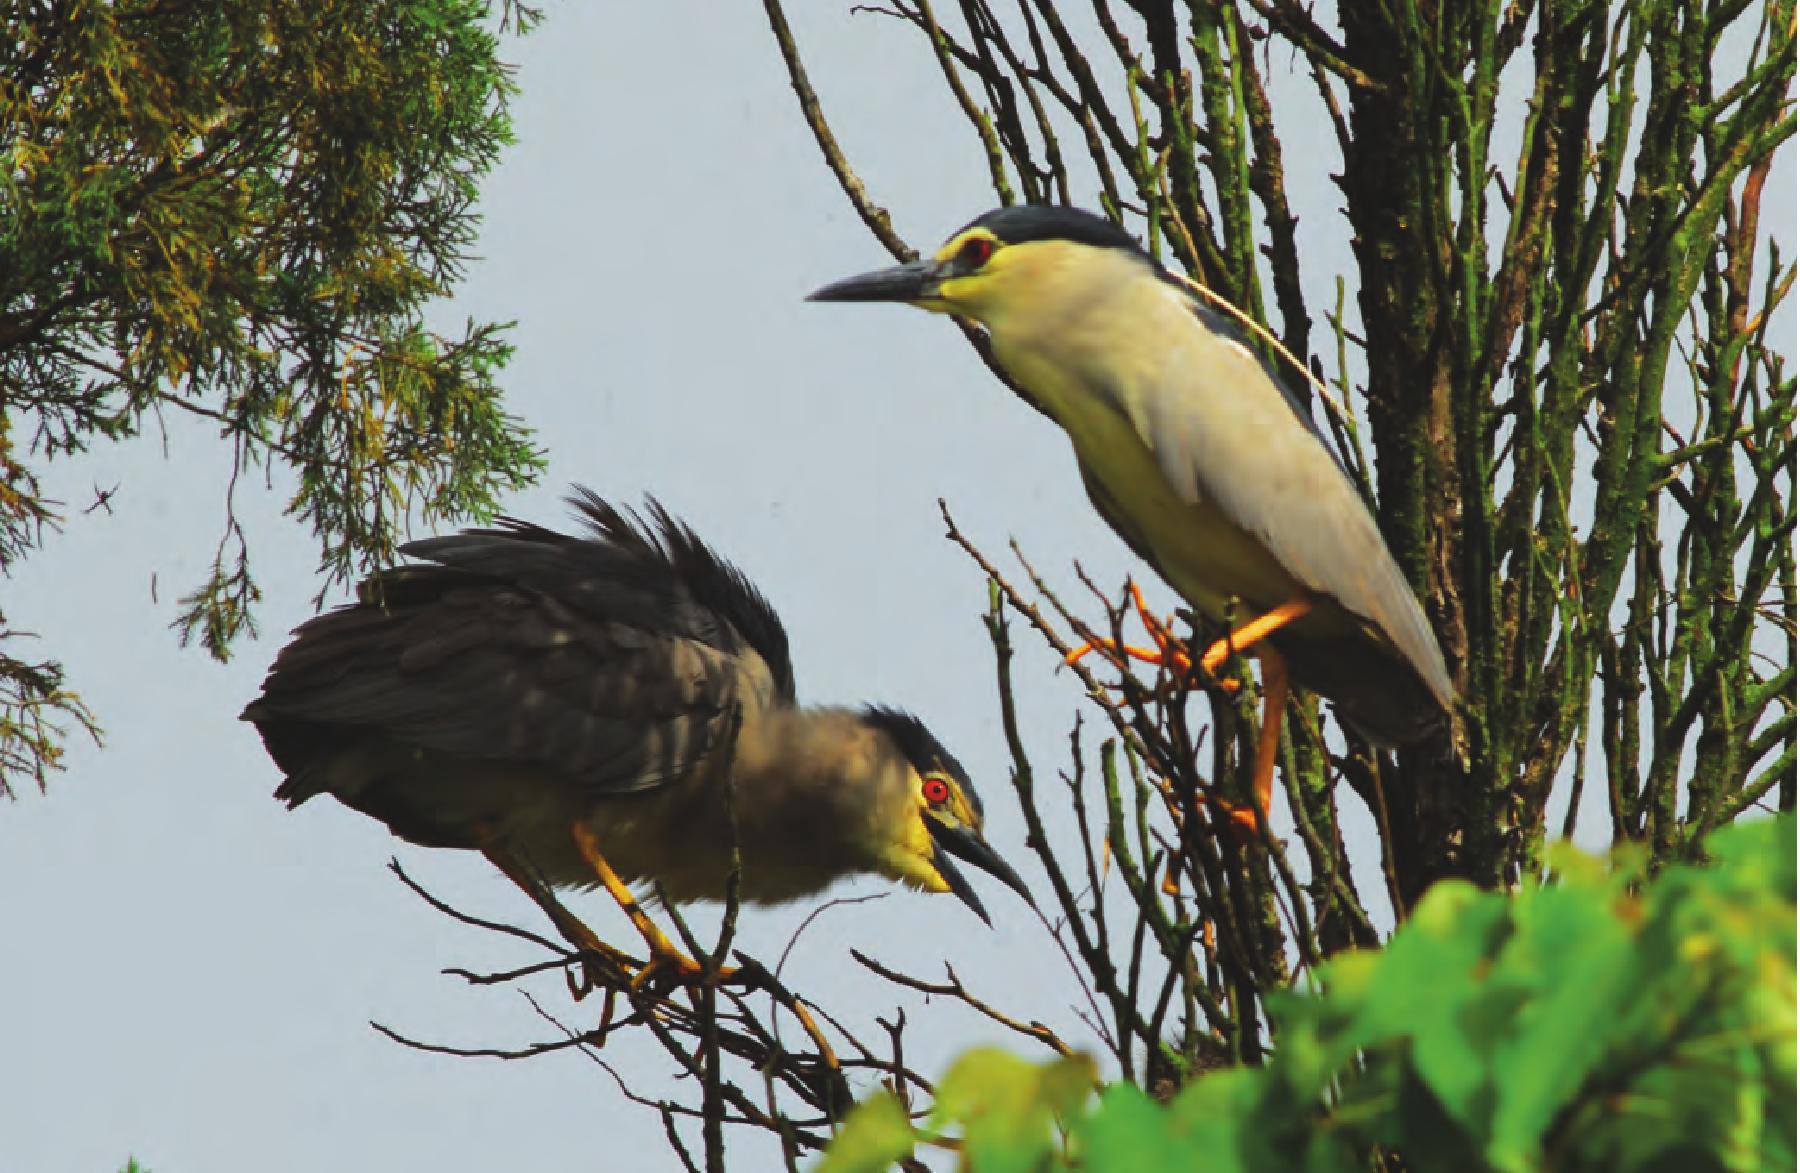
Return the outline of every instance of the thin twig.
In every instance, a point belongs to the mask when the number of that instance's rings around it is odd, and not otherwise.
[[[1076,1053],[1049,1027],[1040,1021],[1022,1022],[1006,1014],[969,992],[949,964],[945,964],[947,982],[935,983],[912,977],[883,965],[856,949],[850,949],[851,957],[875,974],[895,984],[924,994],[953,997],[1001,1026],[1039,1042],[1064,1057]]]

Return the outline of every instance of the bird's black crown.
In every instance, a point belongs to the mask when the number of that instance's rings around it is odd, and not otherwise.
[[[955,235],[977,227],[985,228],[1003,243],[1012,244],[1050,240],[1065,240],[1097,247],[1122,249],[1140,255],[1143,251],[1135,239],[1123,229],[1103,217],[1080,208],[1044,205],[1020,205],[992,210],[968,224]]]
[[[919,774],[938,772],[947,774],[954,779],[978,815],[982,813],[981,801],[967,773],[958,760],[950,754],[919,718],[906,711],[889,707],[871,705],[864,710],[864,720],[887,734]]]

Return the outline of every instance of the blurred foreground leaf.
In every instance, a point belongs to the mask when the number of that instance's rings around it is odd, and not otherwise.
[[[1362,1170],[1383,1153],[1400,1157],[1410,1170],[1755,1170],[1793,1167],[1795,1155],[1795,820],[1783,816],[1723,829],[1708,841],[1709,865],[1678,866],[1646,881],[1637,854],[1609,867],[1583,857],[1564,857],[1555,880],[1510,894],[1486,893],[1456,881],[1438,885],[1384,949],[1343,955],[1320,971],[1318,989],[1272,1002],[1277,1047],[1266,1067],[1219,1071],[1194,1080],[1165,1107],[1128,1082],[1091,1096],[1090,1068],[1070,1059],[1039,1066],[994,1050],[971,1051],[942,1080],[930,1125],[962,1136],[964,1167],[977,1173],[1183,1168],[1249,1172]],[[820,1168],[834,1172],[878,1169],[909,1151],[910,1130],[896,1100],[884,1096],[857,1110]]]

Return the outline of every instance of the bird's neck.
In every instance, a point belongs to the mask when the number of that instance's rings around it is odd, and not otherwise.
[[[1077,268],[1058,255],[1029,266],[1030,294],[998,301],[984,318],[996,359],[1031,400],[1073,433],[1086,412],[1120,409],[1111,396],[1116,379],[1136,374],[1136,366],[1155,363],[1157,356],[1144,352],[1143,339],[1135,335],[1136,327],[1152,319],[1164,295],[1136,257],[1106,253]]]
[[[896,824],[909,798],[909,768],[890,740],[852,709],[794,709],[770,710],[745,723],[739,734],[732,762],[736,795],[754,795],[754,803],[740,800],[733,804],[744,841],[812,843],[819,851],[837,855],[864,855],[856,863],[865,868],[878,862],[865,854],[883,841],[882,829]]]

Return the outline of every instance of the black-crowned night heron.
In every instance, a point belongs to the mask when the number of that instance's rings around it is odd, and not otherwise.
[[[994,357],[1023,394],[1069,433],[1090,499],[1104,519],[1199,612],[1217,623],[1235,614],[1253,617],[1202,657],[1202,667],[1214,671],[1234,649],[1254,649],[1263,663],[1265,706],[1254,777],[1257,799],[1266,813],[1289,671],[1295,681],[1333,700],[1345,721],[1377,745],[1407,745],[1446,725],[1456,695],[1432,629],[1358,492],[1298,398],[1234,325],[1163,270],[1125,231],[1099,216],[1075,209],[1031,206],[995,210],[961,229],[931,258],[835,282],[810,295],[813,301],[900,302],[972,319],[986,329]]]
[[[644,520],[579,489],[571,499],[587,523],[588,535],[574,538],[518,520],[403,546],[416,561],[365,582],[358,601],[305,622],[275,660],[259,697],[244,710],[286,778],[275,794],[293,807],[323,793],[383,822],[399,837],[425,846],[480,849],[583,945],[620,959],[541,897],[541,885],[608,888],[645,936],[656,968],[697,973],[634,903],[628,884],[654,881],[671,902],[725,899],[735,844],[742,900],[768,904],[807,896],[852,873],[877,873],[917,889],[955,894],[986,921],[987,913],[954,859],[965,860],[1026,895],[1024,884],[983,839],[981,802],[964,770],[917,718],[893,708],[799,708],[784,626],[757,588],[653,500]]]

